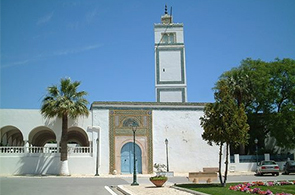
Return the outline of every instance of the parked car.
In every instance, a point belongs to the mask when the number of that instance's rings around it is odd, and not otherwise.
[[[284,166],[284,174],[288,175],[290,173],[295,173],[295,161],[287,161]]]
[[[279,168],[278,164],[274,161],[262,161],[260,162],[259,162],[257,166],[256,173],[257,175],[270,174],[278,176],[279,174]]]

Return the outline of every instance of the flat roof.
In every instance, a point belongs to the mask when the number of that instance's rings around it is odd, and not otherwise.
[[[99,102],[101,101],[96,101],[91,104],[90,110],[97,109],[128,109],[149,110],[203,110],[205,105],[208,103],[190,103],[170,102],[119,102],[105,101]]]
[[[183,23],[172,23],[168,24],[156,23],[158,24],[154,24],[154,28],[171,28],[174,27],[172,28],[177,27],[183,27]]]

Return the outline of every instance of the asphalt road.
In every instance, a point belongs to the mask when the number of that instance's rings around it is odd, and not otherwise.
[[[106,190],[105,186],[124,184],[128,184],[125,180],[118,178],[81,178],[59,177],[9,177],[5,178],[1,177],[0,180],[0,194],[3,195],[65,195],[109,195],[112,194]]]
[[[0,195],[54,195],[52,194],[61,195],[112,195],[106,188],[106,186],[127,185],[132,184],[132,176],[128,177],[110,177],[106,178],[98,177],[86,177],[82,178],[68,177],[28,177],[22,176],[24,177],[0,177]],[[267,176],[242,175],[228,176],[228,183],[231,182],[272,181],[281,180],[295,180],[295,174],[291,175],[281,175],[276,177],[271,175]],[[188,181],[186,177],[170,177],[168,182],[173,183],[187,183]],[[139,184],[151,184],[148,177],[144,177],[140,176],[137,180]]]

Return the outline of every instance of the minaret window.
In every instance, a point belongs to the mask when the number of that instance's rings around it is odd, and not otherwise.
[[[168,44],[175,43],[176,42],[175,37],[175,33],[163,33],[162,36],[162,41],[160,42]]]

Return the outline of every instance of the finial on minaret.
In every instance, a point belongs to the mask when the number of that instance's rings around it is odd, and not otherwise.
[[[167,6],[165,3],[165,12],[164,16],[161,17],[161,20],[162,24],[169,24],[173,23],[172,20],[172,8],[171,6],[171,11],[170,16],[168,13]]]
[[[165,6],[165,15],[168,14],[167,7],[166,3]]]

